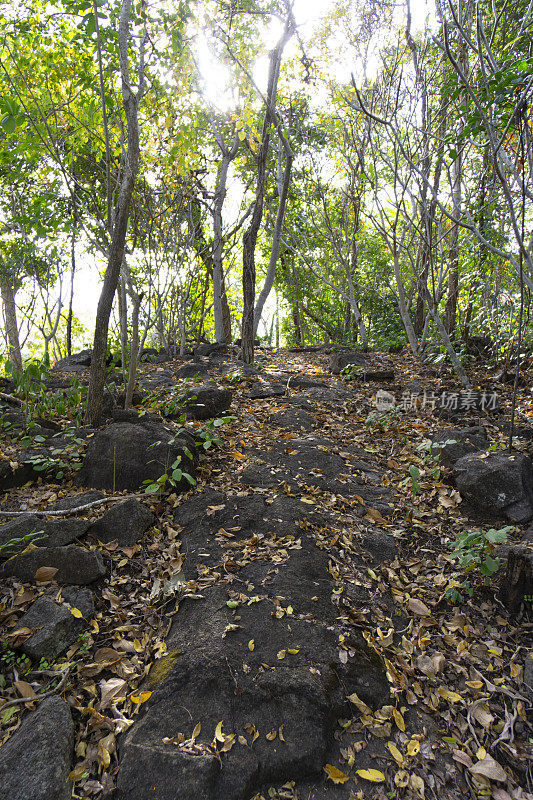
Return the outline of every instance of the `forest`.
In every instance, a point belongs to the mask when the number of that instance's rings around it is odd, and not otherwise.
[[[533,0],[125,0],[16,0],[0,8],[0,800],[455,800],[460,797],[533,800],[533,326]]]

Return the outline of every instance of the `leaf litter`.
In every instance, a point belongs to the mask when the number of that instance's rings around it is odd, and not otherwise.
[[[251,450],[263,449],[274,440],[286,440],[288,453],[296,431],[273,429],[266,417],[287,407],[276,399],[248,400],[249,381],[244,379],[235,392],[235,420],[225,428],[222,448],[201,465],[198,482],[237,497],[258,493],[269,502],[282,492],[328,515],[328,526],[308,525],[319,547],[330,553],[329,571],[336,584],[334,595],[344,632],[338,651],[340,660],[350,657],[350,631],[360,632],[385,665],[391,689],[390,704],[373,710],[352,693],[347,699],[345,720],[340,718],[322,780],[348,798],[458,798],[466,795],[497,800],[533,800],[533,741],[531,695],[524,683],[524,661],[531,649],[532,623],[525,618],[511,619],[497,599],[497,583],[476,586],[473,597],[454,607],[446,599],[446,591],[457,584],[456,566],[449,559],[449,545],[462,531],[476,527],[463,510],[460,497],[444,473],[434,476],[416,449],[439,425],[426,411],[403,415],[400,425],[382,432],[364,427],[377,386],[348,385],[349,399],[316,401],[312,412],[323,435],[335,441],[349,473],[355,447],[367,453],[383,471],[382,484],[394,493],[394,509],[390,517],[367,505],[361,497],[317,489],[310,474],[306,484],[252,490],[237,483]],[[61,692],[71,705],[76,726],[76,763],[70,775],[76,798],[112,798],[118,766],[117,737],[131,726],[152,691],[145,688],[151,671],[167,653],[165,638],[182,599],[200,597],[202,590],[217,583],[222,573],[208,567],[196,582],[183,578],[180,532],[172,523],[173,509],[185,499],[174,494],[152,506],[159,520],[143,542],[122,550],[112,544],[101,547],[112,566],[85,639],[75,644],[48,670],[22,672],[16,665],[2,668],[2,700],[6,703],[21,697],[25,702],[0,712],[2,743],[19,728],[22,716],[35,705],[33,698],[54,684],[55,674],[68,669],[68,682]],[[3,582],[0,617],[9,647],[17,648],[31,632],[16,626],[18,618],[40,594],[50,595],[54,575],[41,572],[35,585],[12,579]],[[191,753],[217,752],[219,758],[233,746],[251,746],[261,734],[270,741],[283,740],[283,730],[258,731],[250,724],[247,737],[225,729],[221,719],[209,744],[199,742],[201,721],[191,721],[191,729],[168,740]],[[244,564],[260,555],[279,564],[298,543],[278,536],[232,541],[232,531],[220,530],[217,539],[227,551],[226,568]],[[271,373],[302,373],[328,379],[324,355],[273,354],[268,355]],[[73,486],[46,484],[10,491],[10,502],[18,508],[45,510],[48,504],[73,492]],[[389,561],[374,563],[361,543],[362,535],[370,529],[396,541],[400,553]],[[404,383],[420,374],[420,368],[407,356],[391,356]],[[265,798],[304,798],[293,781],[269,790]],[[232,590],[227,605],[231,610],[263,598]],[[493,439],[503,441],[503,435],[489,417],[484,419]],[[441,389],[454,388],[453,379],[441,369]],[[412,492],[412,464],[418,467],[419,491]],[[277,655],[279,660],[298,652],[300,642]],[[293,609],[277,606],[275,615],[290,615]],[[286,380],[288,398],[299,393]],[[224,634],[230,636],[239,626],[229,624]]]

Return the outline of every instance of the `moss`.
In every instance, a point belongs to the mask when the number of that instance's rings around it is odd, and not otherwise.
[[[179,655],[179,651],[174,649],[159,659],[153,662],[147,677],[146,686],[147,690],[152,690],[166,679]]]

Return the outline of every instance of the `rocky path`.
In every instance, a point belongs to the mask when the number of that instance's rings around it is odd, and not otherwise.
[[[455,487],[431,476],[415,446],[438,427],[432,414],[415,414],[385,430],[365,423],[377,388],[404,391],[412,375],[396,376],[390,358],[363,356],[363,373],[350,384],[337,377],[346,357],[314,353],[269,354],[266,372],[248,374],[225,354],[215,352],[192,363],[155,366],[141,379],[141,389],[180,387],[184,373],[215,379],[223,394],[196,394],[188,403],[193,419],[229,409],[234,419],[225,426],[222,446],[198,461],[197,450],[186,463],[199,482],[192,492],[181,475],[176,490],[163,500],[124,496],[119,505],[95,506],[71,518],[16,517],[0,528],[0,544],[39,526],[43,537],[26,554],[4,563],[4,611],[9,647],[67,677],[65,684],[25,714],[39,675],[16,667],[14,690],[25,701],[0,711],[5,741],[0,750],[0,799],[5,800],[62,800],[67,797],[178,800],[349,800],[353,798],[432,797],[457,798],[467,792],[505,800],[529,797],[529,696],[526,682],[529,624],[516,625],[488,592],[457,608],[443,600],[454,569],[444,555],[455,531],[466,523]],[[180,433],[163,394],[150,411],[166,411],[164,418],[116,412],[110,426],[90,437],[80,480],[99,489],[61,501],[59,487],[21,488],[10,492],[10,508],[25,501],[36,512],[95,502],[121,490],[136,491],[151,452],[150,479],[157,480],[157,467],[207,442],[200,421]],[[413,492],[412,462],[418,464],[418,492]],[[54,732],[63,716],[64,737],[54,740]],[[53,759],[43,755],[53,739]]]

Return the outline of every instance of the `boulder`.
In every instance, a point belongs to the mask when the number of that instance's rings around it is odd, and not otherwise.
[[[226,343],[215,343],[213,344],[203,344],[193,349],[193,354],[195,359],[198,359],[202,357],[214,357],[220,356],[227,357],[231,351]]]
[[[152,512],[135,498],[131,498],[114,506],[105,514],[90,526],[89,533],[100,541],[105,543],[116,540],[120,547],[130,547],[137,542],[154,523],[156,519]]]
[[[293,490],[305,491],[307,486],[315,486],[321,490],[348,497],[356,495],[361,498],[368,507],[378,510],[384,515],[392,513],[392,498],[381,485],[381,473],[355,450],[350,453],[350,458],[343,458],[336,451],[336,445],[332,440],[312,435],[291,439],[289,443],[275,444],[267,450],[250,450],[242,472],[238,477],[241,483],[258,488],[273,488],[285,483]]]
[[[269,424],[274,426],[298,431],[312,431],[317,425],[317,420],[303,409],[293,408],[280,413],[273,414],[266,420]]]
[[[451,469],[460,458],[475,452],[486,450],[489,446],[486,430],[483,426],[474,426],[465,428],[449,428],[439,431],[432,435],[431,439],[432,445],[431,451],[434,456],[439,458],[441,464],[447,468]]]
[[[8,460],[0,460],[0,491],[22,486],[33,479],[35,475],[32,463],[11,462]]]
[[[321,775],[339,715],[348,714],[346,695],[355,692],[372,707],[380,707],[390,696],[382,662],[356,634],[345,639],[349,650],[339,653],[338,609],[331,600],[335,584],[328,570],[329,557],[298,524],[300,519],[314,514],[293,498],[279,497],[269,507],[261,497],[227,497],[211,491],[192,497],[175,515],[181,525],[186,574],[193,575],[207,563],[229,576],[237,570],[240,581],[231,595],[223,585],[204,589],[200,598],[182,602],[166,641],[168,652],[151,669],[145,687],[154,693],[141,709],[139,721],[127,732],[121,745],[121,766],[117,782],[125,800],[144,800],[150,797],[166,800],[245,800],[265,785]],[[202,725],[193,750],[182,750],[171,740],[181,733],[188,739],[197,723]],[[222,722],[221,736],[229,737],[219,759],[211,746],[216,728]],[[190,768],[190,756],[196,753],[198,770]],[[231,536],[231,549],[224,549],[229,537],[220,535],[221,528]],[[280,555],[273,564],[272,551]]]
[[[66,372],[80,372],[90,367],[92,358],[92,349],[87,349],[78,353],[59,359],[52,368],[53,371]]]
[[[78,639],[79,635],[88,627],[88,622],[94,614],[94,604],[91,592],[87,589],[63,589],[62,595],[64,599],[68,601],[69,607],[58,604],[48,597],[39,597],[17,623],[20,628],[29,628],[35,632],[24,641],[21,647],[22,651],[38,662],[42,658],[52,661]],[[79,609],[83,616],[80,620],[71,613],[71,608]]]
[[[208,368],[204,363],[198,362],[192,362],[185,364],[175,372],[175,377],[179,379],[204,379],[209,377]]]
[[[71,511],[72,509],[80,507],[98,500],[104,499],[105,495],[101,491],[91,490],[81,494],[59,499],[49,506],[50,510],[59,511]]]
[[[68,705],[56,695],[43,700],[36,710],[31,712],[24,718],[20,727],[0,749],[0,800],[69,800],[72,792],[72,786],[68,779],[73,759],[74,737],[74,726]]]
[[[86,520],[46,520],[33,514],[29,513],[15,518],[0,527],[0,546],[13,539],[21,539],[32,533],[38,533],[38,538],[32,543],[39,547],[56,547],[65,546],[72,543],[84,535],[90,526]],[[0,559],[4,556],[0,552]]]
[[[229,409],[232,401],[232,391],[228,389],[222,389],[206,386],[200,386],[187,393],[184,403],[184,410],[188,419],[197,420],[202,420],[211,419],[219,416]]]
[[[160,352],[156,349],[151,347],[147,347],[142,349],[139,359],[142,362],[153,362],[160,357]]]
[[[286,391],[286,386],[278,382],[274,382],[270,383],[266,382],[256,382],[250,387],[250,391],[248,395],[249,399],[266,399],[274,397],[279,397],[284,395]]]
[[[299,374],[287,376],[287,387],[290,388],[304,389],[315,388],[323,388],[328,386],[327,382],[308,375]]]
[[[523,546],[510,546],[507,552],[506,570],[500,586],[500,598],[509,611],[511,615],[516,616],[522,608],[533,613],[533,549]]]
[[[369,366],[369,356],[361,351],[351,351],[353,352],[341,353],[333,353],[330,357],[329,365],[330,371],[334,374],[339,374],[341,370],[350,365],[355,365],[364,368]]]
[[[34,581],[37,570],[42,567],[51,567],[59,570],[53,575],[53,580],[61,584],[67,584],[82,585],[91,583],[103,577],[106,573],[101,554],[95,551],[90,551],[72,544],[64,547],[40,547],[4,562],[0,570],[0,577],[8,577],[13,576],[26,581]]]
[[[180,468],[194,477],[195,467],[198,457],[193,436],[183,431],[178,434],[159,423],[141,419],[138,423],[117,422],[98,432],[89,441],[83,465],[79,475],[79,482],[83,485],[104,489],[137,491],[146,479],[154,481],[169,470],[176,459],[181,458]],[[181,486],[185,488],[190,485],[183,479]]]
[[[487,455],[470,454],[462,457],[455,463],[454,474],[457,486],[462,496],[478,509],[497,515],[502,515],[512,522],[525,523],[533,517],[533,466],[529,457],[521,453],[509,453],[494,452]]]
[[[475,357],[491,355],[493,351],[493,344],[490,336],[482,335],[478,335],[474,336],[469,336],[466,341],[466,353]]]

